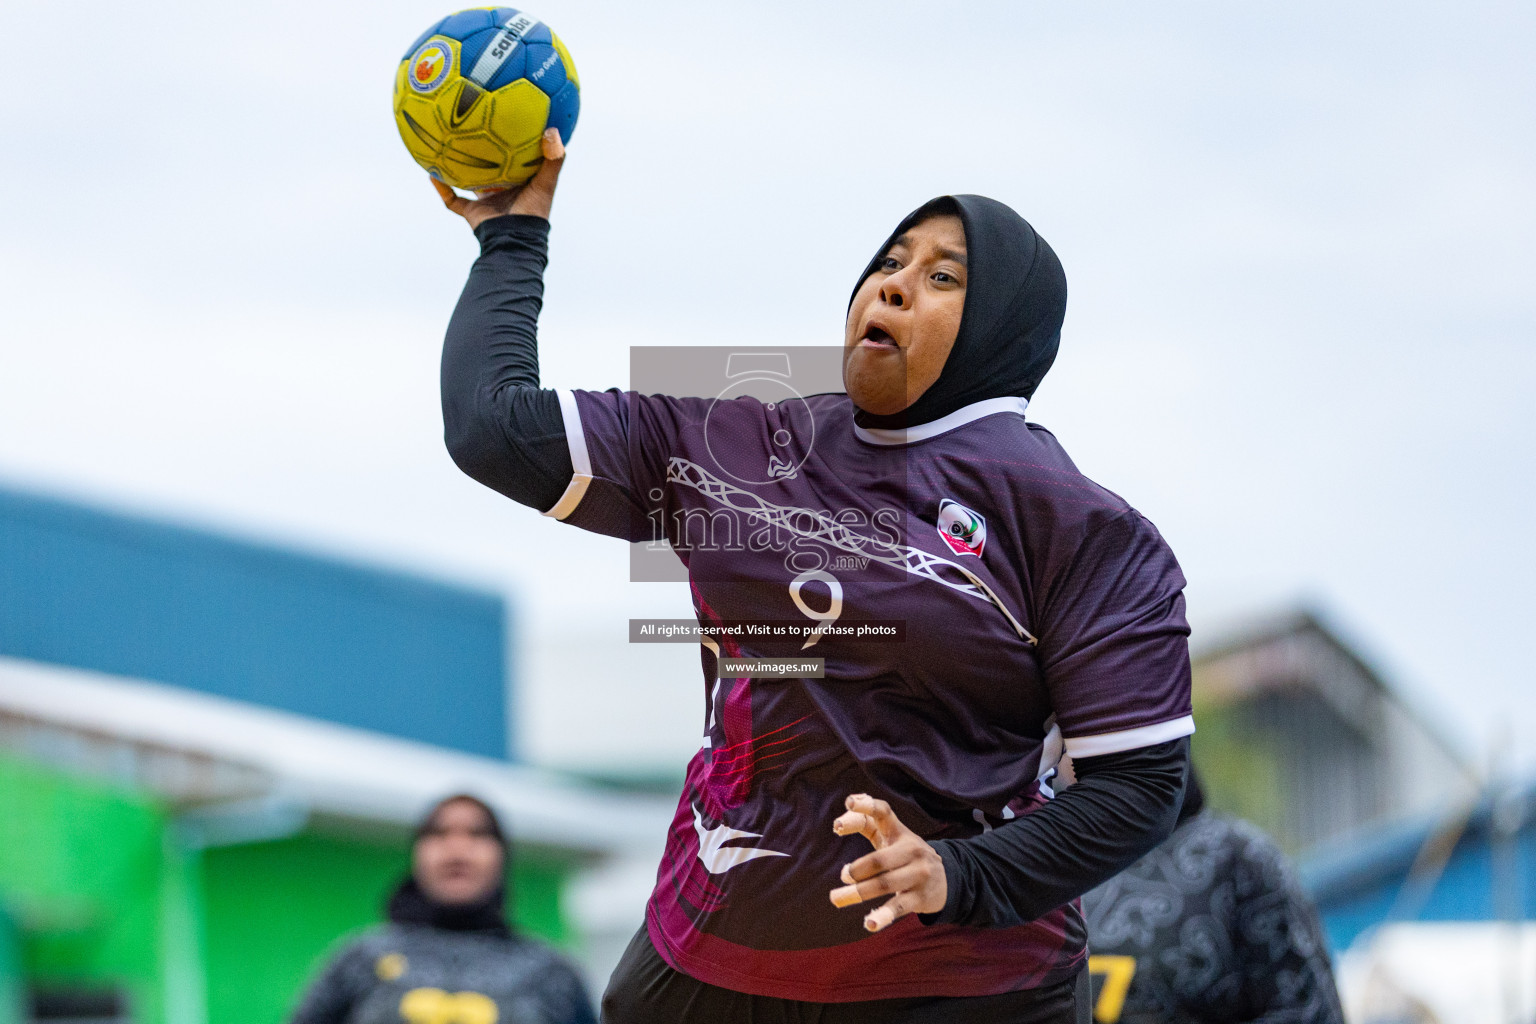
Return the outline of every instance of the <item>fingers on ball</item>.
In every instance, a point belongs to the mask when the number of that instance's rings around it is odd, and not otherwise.
[[[565,154],[565,148],[557,128],[547,128],[543,135],[541,145],[541,152],[546,160],[557,161],[563,158]]]

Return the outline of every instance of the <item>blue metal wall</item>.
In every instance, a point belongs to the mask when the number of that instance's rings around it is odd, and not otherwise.
[[[1315,862],[1304,867],[1303,874],[1313,892],[1333,949],[1340,952],[1371,927],[1394,920],[1433,921],[1493,921],[1510,911],[1523,920],[1536,920],[1536,823],[1529,820],[1507,841],[1507,868],[1496,871],[1494,850],[1484,811],[1460,838],[1439,875],[1429,875],[1403,897],[1412,862],[1430,836],[1428,829],[1406,829],[1362,844],[1362,849],[1325,866]],[[1510,906],[1501,907],[1497,889],[1502,883],[1507,890],[1502,897]]]
[[[1492,921],[1501,918],[1495,907],[1493,870],[1491,849],[1484,841],[1459,847],[1446,866],[1445,872],[1419,911],[1410,918],[1420,921]],[[1373,888],[1364,888],[1349,898],[1338,899],[1320,908],[1334,950],[1343,950],[1365,930],[1388,920],[1402,886],[1402,878],[1397,878]],[[1516,884],[1516,900],[1522,919],[1536,918],[1530,884],[1524,881],[1536,867],[1536,836],[1526,832],[1519,837],[1517,851],[1520,880]]]
[[[505,605],[498,596],[396,573],[350,565],[0,489],[0,654],[149,679],[493,757],[509,757],[506,710]]]

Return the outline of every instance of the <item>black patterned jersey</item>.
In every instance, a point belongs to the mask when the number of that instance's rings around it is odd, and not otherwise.
[[[550,947],[532,940],[408,925],[391,924],[370,931],[341,948],[309,988],[289,1024],[585,1024],[596,1024],[591,1002],[576,971],[566,959]]]
[[[1344,1024],[1325,939],[1314,907],[1270,838],[1248,823],[1206,811],[1181,824],[1167,841],[1083,899],[1091,946],[1090,969],[1095,990],[1094,1017],[1099,1024]]]

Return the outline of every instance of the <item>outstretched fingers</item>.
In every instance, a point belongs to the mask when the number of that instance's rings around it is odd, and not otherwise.
[[[906,892],[901,892],[865,916],[863,923],[866,930],[873,933],[881,931],[897,920],[912,912],[915,898]]]
[[[845,802],[846,811],[833,822],[834,832],[840,836],[861,834],[877,847],[881,845],[880,840],[891,824],[898,823],[890,806],[886,801],[877,799],[864,794],[854,794],[849,796]]]
[[[840,909],[889,894],[891,898],[864,916],[864,928],[877,933],[911,912],[936,913],[944,908],[947,898],[947,883],[943,861],[934,847],[900,821],[888,802],[863,794],[852,794],[845,800],[845,812],[834,820],[833,829],[839,836],[862,834],[876,849],[844,866],[840,874],[843,885],[828,892],[831,902]]]
[[[912,859],[910,851],[899,844],[881,848],[863,856],[844,866],[841,871],[841,878],[844,883],[851,884],[872,878],[905,865]]]
[[[839,908],[850,906],[892,893],[899,893],[917,886],[926,880],[926,873],[921,865],[910,864],[833,890],[829,895],[832,903]]]

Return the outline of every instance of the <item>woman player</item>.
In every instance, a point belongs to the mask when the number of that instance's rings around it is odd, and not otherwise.
[[[773,402],[540,390],[536,346],[549,213],[564,148],[548,132],[542,169],[524,189],[467,201],[438,184],[444,205],[467,220],[483,246],[447,331],[441,375],[447,447],[462,470],[508,497],[580,527],[637,542],[659,527],[688,568],[696,615],[703,627],[707,735],[692,761],[643,927],[618,965],[602,1003],[605,1022],[985,1022],[1087,1021],[1086,946],[1077,897],[1153,848],[1172,829],[1185,782],[1191,717],[1183,575],[1156,529],[1118,497],[1081,476],[1050,433],[1023,418],[1028,399],[1055,357],[1065,305],[1065,277],[1051,248],[1013,210],[981,196],[941,196],[902,220],[857,281],[844,329],[845,393]],[[719,678],[721,657],[819,656],[823,678]],[[874,620],[904,624],[898,642],[861,643],[839,627]],[[1081,781],[1054,801],[1046,784],[1065,745]],[[765,640],[745,627],[789,620],[816,627]]]
[[[585,988],[572,965],[552,948],[515,932],[507,921],[507,875],[511,844],[491,806],[466,793],[441,799],[421,820],[411,847],[411,871],[394,890],[386,906],[388,923],[351,940],[333,955],[322,973],[313,981],[287,1024],[426,1024],[456,1021],[474,1024],[593,1024],[594,1016]]]

